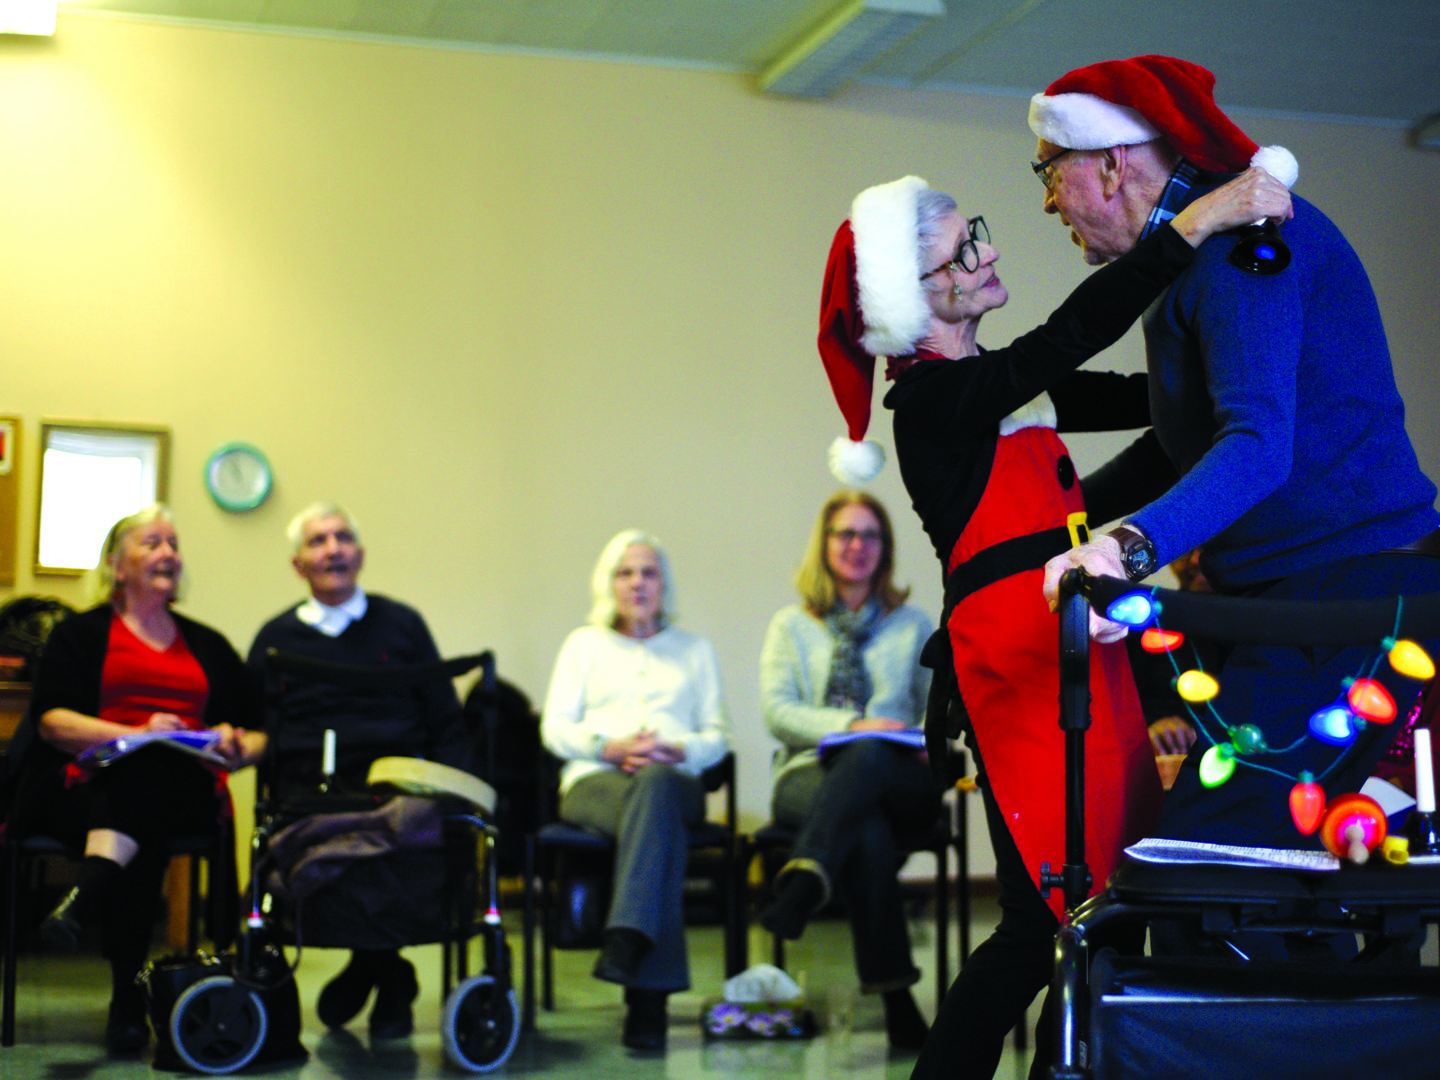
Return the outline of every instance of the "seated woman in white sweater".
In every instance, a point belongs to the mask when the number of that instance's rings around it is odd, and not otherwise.
[[[542,737],[548,750],[567,761],[561,776],[560,818],[614,837],[617,846],[611,906],[595,977],[624,985],[627,1008],[622,1041],[634,1049],[659,1049],[665,1044],[667,994],[690,987],[682,913],[682,888],[688,852],[688,828],[703,819],[706,804],[699,774],[722,759],[728,748],[728,731],[714,651],[707,640],[669,625],[675,602],[668,561],[659,541],[636,529],[614,536],[601,553],[592,577],[593,604],[587,625],[570,633],[557,659],[543,710]]]
[[[768,729],[782,744],[774,765],[773,812],[776,822],[799,830],[791,858],[779,875],[777,900],[759,916],[763,927],[785,939],[799,938],[807,919],[838,888],[846,904],[862,992],[883,994],[890,1045],[918,1049],[928,1030],[908,988],[920,977],[912,959],[896,873],[899,863],[897,836],[924,833],[937,819],[941,797],[927,765],[915,747],[885,738],[859,738],[819,755],[819,740],[834,733],[917,733],[923,719],[930,678],[918,657],[933,628],[926,614],[903,603],[909,593],[893,585],[894,536],[884,505],[864,492],[840,491],[825,503],[795,582],[804,602],[784,608],[772,618],[762,651],[760,678],[764,716]]]

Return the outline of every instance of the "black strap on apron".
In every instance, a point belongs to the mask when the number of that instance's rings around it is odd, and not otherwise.
[[[1090,540],[1083,511],[1071,515],[1067,525],[1013,538],[982,550],[953,569],[947,578],[942,613],[938,628],[927,641],[921,653],[920,663],[933,671],[924,724],[926,746],[932,770],[942,781],[948,776],[948,743],[969,728],[969,716],[959,691],[948,624],[957,605],[967,596],[1014,574],[1042,567],[1053,557]]]

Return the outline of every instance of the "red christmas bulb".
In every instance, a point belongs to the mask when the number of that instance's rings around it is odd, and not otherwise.
[[[1304,835],[1312,835],[1319,826],[1325,810],[1325,798],[1324,791],[1318,783],[1314,782],[1313,775],[1307,772],[1302,772],[1299,777],[1299,781],[1292,789],[1289,796],[1289,802],[1292,818],[1298,830]]]
[[[1184,643],[1184,635],[1177,631],[1169,631],[1153,626],[1143,631],[1140,641],[1141,649],[1148,653],[1156,654],[1170,652]]]
[[[1354,712],[1367,721],[1382,724],[1391,722],[1396,716],[1396,706],[1393,698],[1382,684],[1372,679],[1357,679],[1350,687],[1347,693],[1347,701]]]

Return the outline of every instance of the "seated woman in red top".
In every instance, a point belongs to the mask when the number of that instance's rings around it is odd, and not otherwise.
[[[23,778],[8,825],[17,834],[41,832],[85,851],[76,885],[41,926],[46,944],[75,947],[86,924],[99,921],[114,982],[104,1039],[111,1051],[137,1051],[148,1041],[143,1000],[133,980],[146,958],[171,836],[198,832],[230,812],[225,773],[257,762],[266,748],[265,734],[241,726],[258,716],[258,699],[239,657],[221,633],[172,612],[183,569],[175,529],[166,507],[156,505],[117,522],[107,538],[96,577],[99,606],[59,623],[49,638],[38,669],[31,708],[39,738],[26,749]],[[97,769],[76,761],[85,752],[137,731],[172,732],[213,728],[217,735],[211,762],[159,746],[144,747]]]

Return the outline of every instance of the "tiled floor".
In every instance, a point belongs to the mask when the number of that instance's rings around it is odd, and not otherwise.
[[[557,952],[557,1011],[540,1014],[536,1033],[523,1036],[512,1057],[496,1075],[531,1075],[580,1080],[693,1080],[782,1074],[791,1078],[908,1078],[915,1056],[888,1051],[878,999],[859,996],[844,922],[817,921],[789,951],[787,966],[826,1021],[828,1030],[813,1040],[789,1043],[705,1042],[697,1021],[704,998],[719,994],[721,975],[719,928],[691,929],[693,990],[670,998],[670,1043],[664,1054],[640,1054],[622,1048],[618,1038],[623,1011],[620,989],[591,978],[592,952]],[[109,988],[105,965],[97,956],[52,957],[28,954],[19,963],[17,1046],[0,1051],[0,1076],[10,1080],[106,1080],[155,1076],[148,1052],[128,1059],[107,1057],[100,1040]],[[423,988],[416,1009],[416,1034],[408,1041],[370,1046],[363,1016],[344,1031],[328,1033],[316,1020],[312,1007],[319,988],[344,962],[344,952],[307,950],[298,975],[303,1009],[303,1039],[312,1056],[304,1066],[267,1070],[263,1075],[311,1080],[338,1077],[354,1080],[462,1075],[446,1066],[440,1035],[439,954],[435,947],[406,950],[419,970]],[[925,974],[915,993],[924,1013],[934,1013],[932,922],[914,924],[915,956]],[[1024,1075],[1026,1067],[1009,1049],[997,1076],[1003,1080]],[[976,933],[986,933],[994,918],[993,904],[978,904]],[[751,960],[768,956],[768,939],[752,930]],[[517,924],[508,937],[518,953],[520,935]]]

